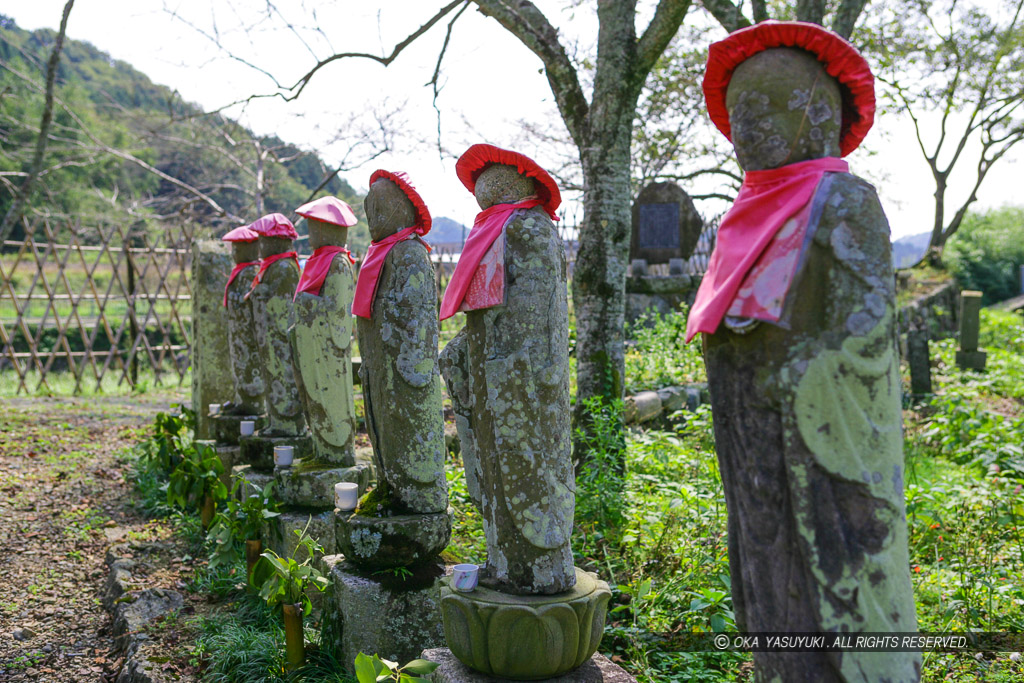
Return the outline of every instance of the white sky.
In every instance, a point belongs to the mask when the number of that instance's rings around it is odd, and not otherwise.
[[[219,53],[207,39],[165,11],[165,5],[208,30],[215,16],[221,39],[289,85],[315,63],[311,53],[283,29],[272,32],[239,30],[267,8],[262,0],[77,0],[69,21],[68,36],[88,42],[148,75],[152,80],[178,90],[184,98],[211,110],[254,93],[274,91],[273,84],[266,76]],[[448,21],[443,21],[412,45],[388,68],[368,60],[341,60],[320,71],[296,102],[264,99],[227,112],[262,134],[274,133],[286,141],[316,150],[330,164],[336,164],[343,154],[326,143],[350,116],[372,105],[402,108],[404,138],[397,150],[343,175],[356,189],[365,189],[369,174],[376,168],[407,171],[435,216],[448,216],[470,226],[478,207],[454,175],[454,158],[438,159],[437,120],[428,86]],[[540,61],[493,19],[486,18],[470,7],[456,24],[443,67],[443,91],[437,103],[442,113],[442,145],[456,156],[474,141],[506,146],[523,139],[518,122],[557,120],[557,112]],[[879,119],[863,147],[848,157],[852,171],[876,180],[895,238],[931,230],[934,184],[914,138],[909,121],[890,116]],[[339,50],[384,54],[433,14],[443,1],[401,0],[373,3],[360,0],[320,2],[316,20],[326,37],[310,45],[320,58]],[[574,11],[566,8],[569,2],[537,1],[568,44],[578,40],[581,53],[591,48],[596,37],[596,21],[589,1]],[[1022,202],[1018,163],[1024,150],[1018,149],[989,172],[974,209]],[[15,0],[0,8],[24,29],[57,28],[64,0]],[[969,156],[952,178],[953,198],[962,200],[975,161]],[[554,162],[540,143],[516,146],[543,165]],[[723,203],[698,206],[707,217],[724,210]],[[280,6],[297,8],[308,1],[280,0]],[[641,31],[649,17],[637,20]],[[286,212],[293,207],[267,207]]]

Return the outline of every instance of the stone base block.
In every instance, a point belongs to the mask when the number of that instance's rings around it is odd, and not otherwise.
[[[334,521],[334,511],[308,511],[288,510],[283,512],[278,516],[267,521],[268,531],[269,547],[282,557],[289,556],[296,548],[298,536],[295,532],[300,531],[309,523],[307,533],[325,548],[325,555],[333,555],[336,551]],[[306,558],[296,558],[300,561]]]
[[[957,366],[963,369],[967,369],[980,371],[986,369],[987,353],[979,350],[969,351],[957,350],[955,356]]]
[[[204,445],[214,449],[222,463],[223,471],[220,476],[221,482],[230,489],[232,471],[238,461],[239,455],[239,450],[238,446],[226,445],[213,440],[195,440],[196,446]]]
[[[312,457],[313,453],[313,443],[311,437],[306,435],[283,437],[266,437],[258,435],[239,438],[240,454],[240,463],[250,465],[259,470],[272,470],[274,466],[273,454],[275,446],[284,445],[290,445],[294,447],[293,457],[296,459]]]
[[[273,480],[273,472],[262,472],[254,469],[249,465],[236,465],[231,469],[232,475],[242,477],[257,487],[262,491],[266,484]]]
[[[328,648],[350,673],[354,673],[354,661],[359,652],[376,653],[383,658],[402,663],[418,658],[424,649],[443,647],[444,640],[439,603],[439,589],[445,570],[442,564],[425,565],[405,580],[384,571],[376,575],[362,573],[340,554],[323,558],[332,582],[322,615],[323,623],[322,648]]]
[[[450,507],[444,513],[398,515],[387,517],[374,517],[356,513],[338,512],[336,516],[336,538],[339,550],[353,563],[362,569],[372,571],[400,567],[409,567],[434,560],[444,549],[450,540],[454,509]]]
[[[350,467],[339,467],[317,463],[308,459],[297,460],[292,467],[274,469],[275,495],[284,505],[324,509],[334,509],[334,484],[341,482],[349,482],[358,484],[360,497],[366,490],[370,482],[370,466],[364,461]]]
[[[595,575],[576,568],[576,584],[572,590],[552,595],[513,595],[482,587],[467,593],[457,592],[445,581],[441,588],[441,607],[446,643],[456,657],[469,668],[498,679],[527,680],[556,679],[584,665],[594,655],[602,638],[607,606],[611,594],[607,584]]]
[[[431,676],[432,683],[505,683],[511,679],[496,678],[474,671],[466,666],[456,658],[448,648],[439,648],[422,651],[421,658],[440,664]],[[604,656],[596,653],[580,667],[566,674],[546,680],[552,683],[636,683],[636,679]]]
[[[213,439],[222,444],[233,445],[237,446],[241,437],[240,434],[240,423],[243,421],[255,421],[257,430],[261,425],[261,416],[257,415],[236,415],[220,413],[216,416],[211,417],[211,428]]]

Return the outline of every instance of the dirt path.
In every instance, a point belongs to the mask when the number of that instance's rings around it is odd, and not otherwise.
[[[127,465],[118,455],[138,440],[135,431],[152,422],[154,414],[183,399],[182,395],[163,393],[137,396],[66,399],[12,399],[0,404],[0,681],[104,681],[120,667],[112,654],[111,619],[99,604],[99,593],[107,574],[103,556],[114,532],[122,533],[124,528],[144,529],[151,524],[128,507]]]

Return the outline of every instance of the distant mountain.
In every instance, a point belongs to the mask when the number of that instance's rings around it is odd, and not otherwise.
[[[469,231],[468,227],[452,219],[445,217],[437,217],[433,219],[431,231],[425,236],[425,240],[432,245],[462,245],[464,241],[464,236],[468,235]]]
[[[258,136],[229,117],[204,113],[198,105],[183,101],[173,89],[154,83],[144,74],[86,42],[67,39],[58,67],[56,93],[63,105],[53,111],[54,126],[44,160],[44,174],[30,203],[40,213],[71,216],[87,225],[126,220],[141,221],[157,231],[161,221],[187,222],[205,228],[206,235],[219,235],[238,224],[213,209],[213,203],[246,221],[258,218],[258,200],[262,200],[263,212],[290,213],[313,194],[331,194],[358,206],[360,196],[313,151],[302,150],[274,135]],[[42,85],[56,34],[51,30],[23,31],[11,18],[0,16],[0,174],[17,178],[31,166],[43,102]],[[117,150],[127,152],[167,176],[160,176],[136,164],[100,150],[94,140]],[[350,244],[363,248],[370,240],[363,220],[350,230]],[[0,216],[13,200],[9,183],[0,184]],[[192,188],[213,200],[201,202]],[[304,220],[296,228],[305,233]],[[263,179],[258,193],[257,178]]]
[[[911,265],[920,259],[924,254],[928,246],[931,235],[930,231],[900,238],[892,242],[892,253],[893,263],[896,268],[905,267]]]

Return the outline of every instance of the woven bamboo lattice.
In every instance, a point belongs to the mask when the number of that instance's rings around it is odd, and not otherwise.
[[[73,378],[73,393],[80,393],[87,387],[102,389],[104,377],[135,388],[139,381],[140,366],[157,381],[169,376],[184,382],[189,365],[191,297],[190,284],[191,228],[164,228],[155,231],[118,225],[90,227],[42,219],[33,224],[23,221],[24,239],[4,242],[0,257],[0,381],[17,383],[15,393],[54,392],[53,378],[60,373],[65,383]]]

